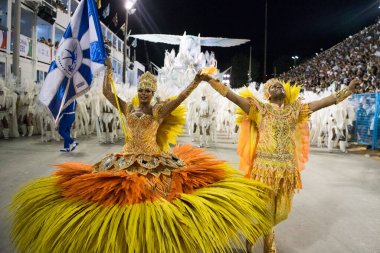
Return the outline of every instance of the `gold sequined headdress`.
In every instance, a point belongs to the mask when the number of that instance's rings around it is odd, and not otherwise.
[[[272,86],[276,83],[279,83],[283,85],[283,81],[279,80],[281,79],[274,78],[272,78],[268,80],[264,85],[264,95],[265,99],[269,99],[270,97],[270,93],[269,91]]]
[[[149,89],[154,92],[157,90],[157,81],[154,75],[149,72],[145,72],[140,78],[138,84],[138,89],[142,88],[143,89]]]

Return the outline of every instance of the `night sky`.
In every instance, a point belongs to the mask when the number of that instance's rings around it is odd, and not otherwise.
[[[234,55],[241,53],[249,55],[249,47],[252,46],[252,57],[259,61],[263,66],[264,47],[265,0],[236,0],[232,1],[208,0],[138,0],[135,6],[137,10],[134,14],[129,16],[128,28],[132,30],[132,34],[149,33],[157,33],[182,35],[185,30],[188,34],[209,37],[243,38],[252,40],[251,42],[240,46],[229,48],[209,48],[203,47],[202,51],[208,50],[215,52],[219,68],[223,70],[231,65],[231,60]],[[311,57],[322,48],[326,49],[332,46],[369,25],[373,24],[380,15],[380,0],[299,0],[268,0],[268,74],[273,73],[273,61],[279,57],[297,55],[304,60]],[[178,46],[153,43],[138,41],[137,51],[137,60],[146,64],[146,48],[150,60],[159,66],[163,66],[164,50],[174,48],[178,51]],[[113,31],[118,31],[125,19],[125,13],[122,0],[111,0],[111,11],[109,17],[103,20]],[[111,20],[118,10],[118,24],[116,28]],[[106,6],[108,0],[103,0],[100,15]],[[119,31],[118,35],[122,38],[123,34]]]

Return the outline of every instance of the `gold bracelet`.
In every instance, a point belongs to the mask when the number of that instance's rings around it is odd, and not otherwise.
[[[226,97],[227,94],[229,90],[229,88],[225,85],[219,82],[218,80],[212,79],[213,80],[209,80],[211,81],[209,82],[212,87],[219,93],[223,96]]]
[[[349,87],[345,87],[345,88],[333,94],[333,96],[336,100],[336,104],[337,104],[343,101],[351,95],[354,93],[352,91]]]

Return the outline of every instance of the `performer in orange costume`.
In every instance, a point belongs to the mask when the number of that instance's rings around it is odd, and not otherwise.
[[[311,113],[342,101],[352,94],[360,81],[356,79],[351,81],[348,87],[328,97],[305,104],[299,96],[300,86],[294,86],[277,79],[271,79],[266,82],[264,88],[264,94],[269,103],[263,103],[256,98],[246,89],[240,96],[231,91],[219,81],[203,74],[202,79],[209,82],[215,90],[240,107],[240,115],[241,131],[238,144],[238,151],[240,158],[240,168],[245,170],[249,178],[263,182],[271,186],[273,190],[270,205],[273,215],[272,222],[273,226],[286,219],[290,213],[294,192],[302,188],[300,172],[304,167],[308,157],[309,147],[309,131],[307,122]],[[264,253],[275,253],[276,249],[274,237],[274,228],[272,231],[264,237]],[[252,246],[247,240],[247,251],[251,252]]]
[[[94,165],[74,162],[59,164],[53,176],[37,179],[20,190],[14,199],[12,205],[14,220],[12,228],[12,238],[19,252],[103,252],[118,253],[181,252],[185,253],[201,251],[206,253],[219,252],[232,252],[231,241],[245,247],[238,233],[242,233],[252,243],[270,229],[270,214],[267,209],[268,193],[265,184],[247,179],[222,161],[189,145],[177,146],[171,153],[169,143],[175,143],[176,136],[183,131],[184,118],[184,107],[179,105],[201,81],[199,73],[190,85],[175,98],[152,106],[151,101],[157,86],[156,78],[148,72],[141,76],[138,85],[138,100],[136,104],[124,102],[111,92],[112,73],[110,62],[107,61],[108,66],[103,88],[104,95],[115,106],[119,104],[127,122],[126,144],[120,152],[110,154]]]

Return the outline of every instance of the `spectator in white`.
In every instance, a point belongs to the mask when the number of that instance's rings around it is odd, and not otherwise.
[[[210,114],[211,114],[209,102],[206,99],[206,95],[202,93],[202,99],[198,105],[199,117],[200,138],[200,147],[208,147],[209,143],[210,133]]]

